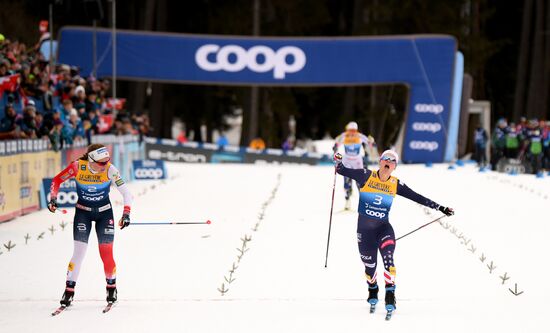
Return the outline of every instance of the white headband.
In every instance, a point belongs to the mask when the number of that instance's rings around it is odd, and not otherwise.
[[[386,155],[389,155],[393,157],[396,161],[396,164],[399,160],[398,153],[392,150],[385,150],[380,156],[381,158]]]
[[[110,158],[110,155],[108,150],[106,147],[102,147],[88,153],[88,160],[91,162],[98,161],[105,158]]]

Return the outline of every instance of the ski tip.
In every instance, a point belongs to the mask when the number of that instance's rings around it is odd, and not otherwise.
[[[211,224],[211,220],[207,220],[206,223],[207,224]]]

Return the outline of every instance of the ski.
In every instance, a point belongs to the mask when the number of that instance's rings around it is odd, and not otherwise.
[[[56,310],[51,313],[51,316],[55,316],[58,315],[64,311],[67,307],[68,306],[63,305],[59,307]]]
[[[387,321],[389,321],[392,317],[394,310],[387,310],[387,313],[385,319]]]
[[[371,302],[370,307],[370,312],[371,314],[375,312],[376,307],[376,303],[372,304]]]
[[[114,303],[109,303],[103,308],[102,313],[106,313],[110,311],[114,305]]]

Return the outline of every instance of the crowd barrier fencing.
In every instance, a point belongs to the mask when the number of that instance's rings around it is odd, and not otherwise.
[[[145,138],[145,154],[147,159],[154,160],[161,160],[173,162],[202,163],[241,163],[264,164],[291,164],[314,165],[332,165],[332,160],[331,156],[317,153],[293,151],[284,151],[280,149],[273,149],[257,150],[245,147],[231,146],[219,146],[215,144],[192,142],[180,143],[175,140],[165,139]]]
[[[43,180],[53,177],[72,161],[76,160],[86,152],[87,143],[83,142],[78,142],[65,149],[57,152],[53,151],[48,140],[36,139],[27,139],[23,140],[14,140],[0,141],[0,223],[40,209],[45,207],[46,203],[45,197],[50,188],[44,188]],[[144,158],[145,151],[143,142],[139,141],[137,136],[126,135],[128,136],[103,135],[92,137],[92,143],[103,143],[109,150],[112,157],[112,163],[116,165],[124,179],[129,181],[133,179],[132,170],[132,161]]]

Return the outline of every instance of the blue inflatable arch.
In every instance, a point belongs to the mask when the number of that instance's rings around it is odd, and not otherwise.
[[[441,162],[453,157],[458,123],[458,109],[461,91],[462,65],[461,57],[457,57],[457,42],[451,35],[420,35],[376,37],[257,38],[246,36],[223,36],[158,33],[118,30],[117,35],[117,77],[130,80],[142,80],[177,83],[235,85],[292,86],[332,86],[405,83],[410,89],[402,154],[402,160],[406,162]],[[65,27],[60,31],[59,62],[80,67],[84,75],[91,74],[94,61],[92,57],[93,33],[90,28],[78,27]],[[112,35],[110,30],[98,29],[96,33],[96,70],[98,76],[110,76],[112,72]]]

